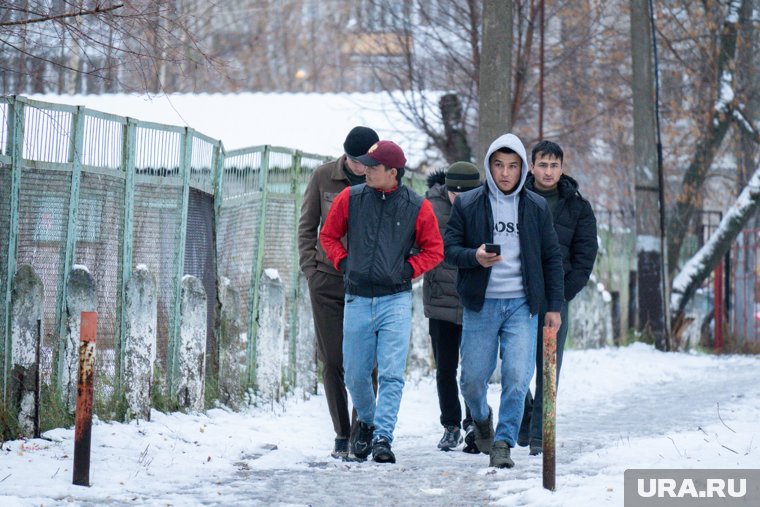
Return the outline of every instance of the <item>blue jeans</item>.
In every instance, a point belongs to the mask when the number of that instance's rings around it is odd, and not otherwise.
[[[501,352],[501,395],[494,440],[506,441],[510,447],[514,447],[524,408],[524,401],[535,366],[537,315],[531,315],[526,297],[510,299],[486,299],[480,313],[465,308],[463,316],[463,328],[461,346],[461,371],[460,384],[463,397],[475,421],[482,422],[488,420],[487,388],[489,379],[496,368],[497,357]]]
[[[346,294],[344,316],[343,360],[346,385],[350,393],[359,421],[375,426],[375,438],[382,436],[392,442],[404,384],[404,376],[411,333],[411,290],[387,296],[369,298]],[[377,362],[378,372],[378,394],[376,402],[371,378],[372,370]]]

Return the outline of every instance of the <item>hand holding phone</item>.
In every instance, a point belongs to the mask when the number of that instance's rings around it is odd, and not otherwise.
[[[489,268],[501,260],[501,255],[500,257],[501,249],[499,244],[485,243],[478,248],[476,252],[476,260],[482,267]]]
[[[501,245],[499,244],[489,243],[485,243],[485,251],[488,253],[495,253],[498,255],[502,254],[501,253]]]

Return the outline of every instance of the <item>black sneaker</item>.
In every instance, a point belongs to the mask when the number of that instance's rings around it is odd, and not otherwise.
[[[335,438],[334,448],[331,454],[332,457],[338,459],[347,459],[349,452],[349,440],[346,438],[340,438]]]
[[[489,454],[494,440],[493,415],[491,407],[489,405],[489,414],[487,420],[482,422],[474,421],[474,426],[475,442],[481,453]]]
[[[374,440],[372,447],[373,461],[380,463],[395,463],[396,461],[394,453],[392,452],[390,442],[384,437],[380,437]]]
[[[494,442],[490,452],[490,461],[489,466],[499,468],[510,468],[514,467],[514,462],[510,456],[510,448],[506,441],[499,440]]]
[[[366,459],[372,449],[372,440],[375,426],[359,421],[358,428],[353,436],[353,440],[351,444],[352,451],[355,456],[360,459]]]
[[[531,439],[529,446],[529,455],[536,456],[540,455],[543,451],[542,440]]]
[[[477,454],[480,452],[475,442],[474,425],[469,425],[466,429],[464,440],[463,452],[473,454]]]
[[[461,432],[459,427],[451,425],[452,426],[445,426],[443,435],[437,446],[440,450],[444,451],[448,451],[453,449],[457,447],[462,441]]]

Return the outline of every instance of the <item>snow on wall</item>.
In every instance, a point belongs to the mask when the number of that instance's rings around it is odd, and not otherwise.
[[[241,388],[246,366],[246,349],[247,341],[242,331],[243,327],[240,306],[240,296],[238,292],[231,284],[228,278],[222,277],[219,289],[219,296],[221,307],[220,315],[221,323],[218,339],[219,353],[219,393],[222,402],[234,407],[240,400],[242,392]]]
[[[569,304],[569,317],[570,327],[568,333],[568,338],[573,348],[583,349],[604,347],[613,343],[613,334],[611,296],[602,283],[598,283],[593,275],[585,287]]]
[[[296,370],[295,389],[304,399],[316,392],[317,386],[316,355],[316,338],[313,320],[311,301],[306,279],[301,273],[298,278],[299,288],[297,305],[296,354]]]
[[[182,282],[180,313],[180,333],[178,357],[177,387],[176,391],[181,407],[200,412],[204,407],[204,392],[207,332],[207,298],[202,282],[197,278],[190,275],[184,275]]]
[[[21,400],[18,407],[18,422],[25,436],[33,438],[39,415],[35,412],[35,401],[39,396],[39,384],[36,380],[38,373],[37,352],[42,334],[38,335],[38,321],[42,322],[43,306],[43,283],[30,265],[21,265],[15,274],[13,284],[11,319],[11,353],[12,377],[18,381],[11,384],[12,400]]]
[[[284,360],[285,340],[285,290],[283,285],[279,280],[279,275],[276,270],[272,270],[276,276],[268,276],[266,272],[262,274],[260,288],[258,318],[258,331],[256,337],[256,384],[258,397],[263,402],[273,404],[280,399],[282,392],[282,377]]]
[[[124,387],[128,408],[127,418],[137,417],[146,420],[150,420],[151,387],[156,357],[157,311],[157,296],[155,279],[143,263],[136,267],[126,287],[125,309],[126,315],[124,363]]]

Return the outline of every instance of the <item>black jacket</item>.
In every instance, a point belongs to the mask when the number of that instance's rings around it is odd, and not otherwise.
[[[532,314],[538,314],[543,307],[548,311],[560,312],[563,302],[563,274],[562,261],[557,239],[546,200],[524,187],[519,194],[518,214],[521,268],[524,288]],[[491,269],[482,267],[476,260],[475,252],[481,244],[493,241],[494,220],[488,193],[488,185],[484,185],[476,189],[460,194],[455,200],[444,238],[444,249],[445,261],[458,267],[457,291],[464,306],[472,311],[480,311],[483,305]]]
[[[459,324],[462,323],[463,308],[456,290],[457,268],[443,261],[437,267],[425,273],[423,285],[423,301],[425,317]],[[425,196],[431,204],[437,219],[441,235],[443,236],[451,213],[452,205],[448,197],[447,188],[445,184],[445,172],[438,171],[428,176],[427,182],[429,188]]]
[[[578,189],[578,183],[571,177],[563,174],[557,184],[559,199],[553,215],[553,220],[563,258],[564,278],[564,293],[566,302],[572,300],[587,283],[592,272],[598,248],[596,220],[590,203],[582,197]],[[525,185],[530,190],[534,190],[534,178],[532,174],[528,174]]]

